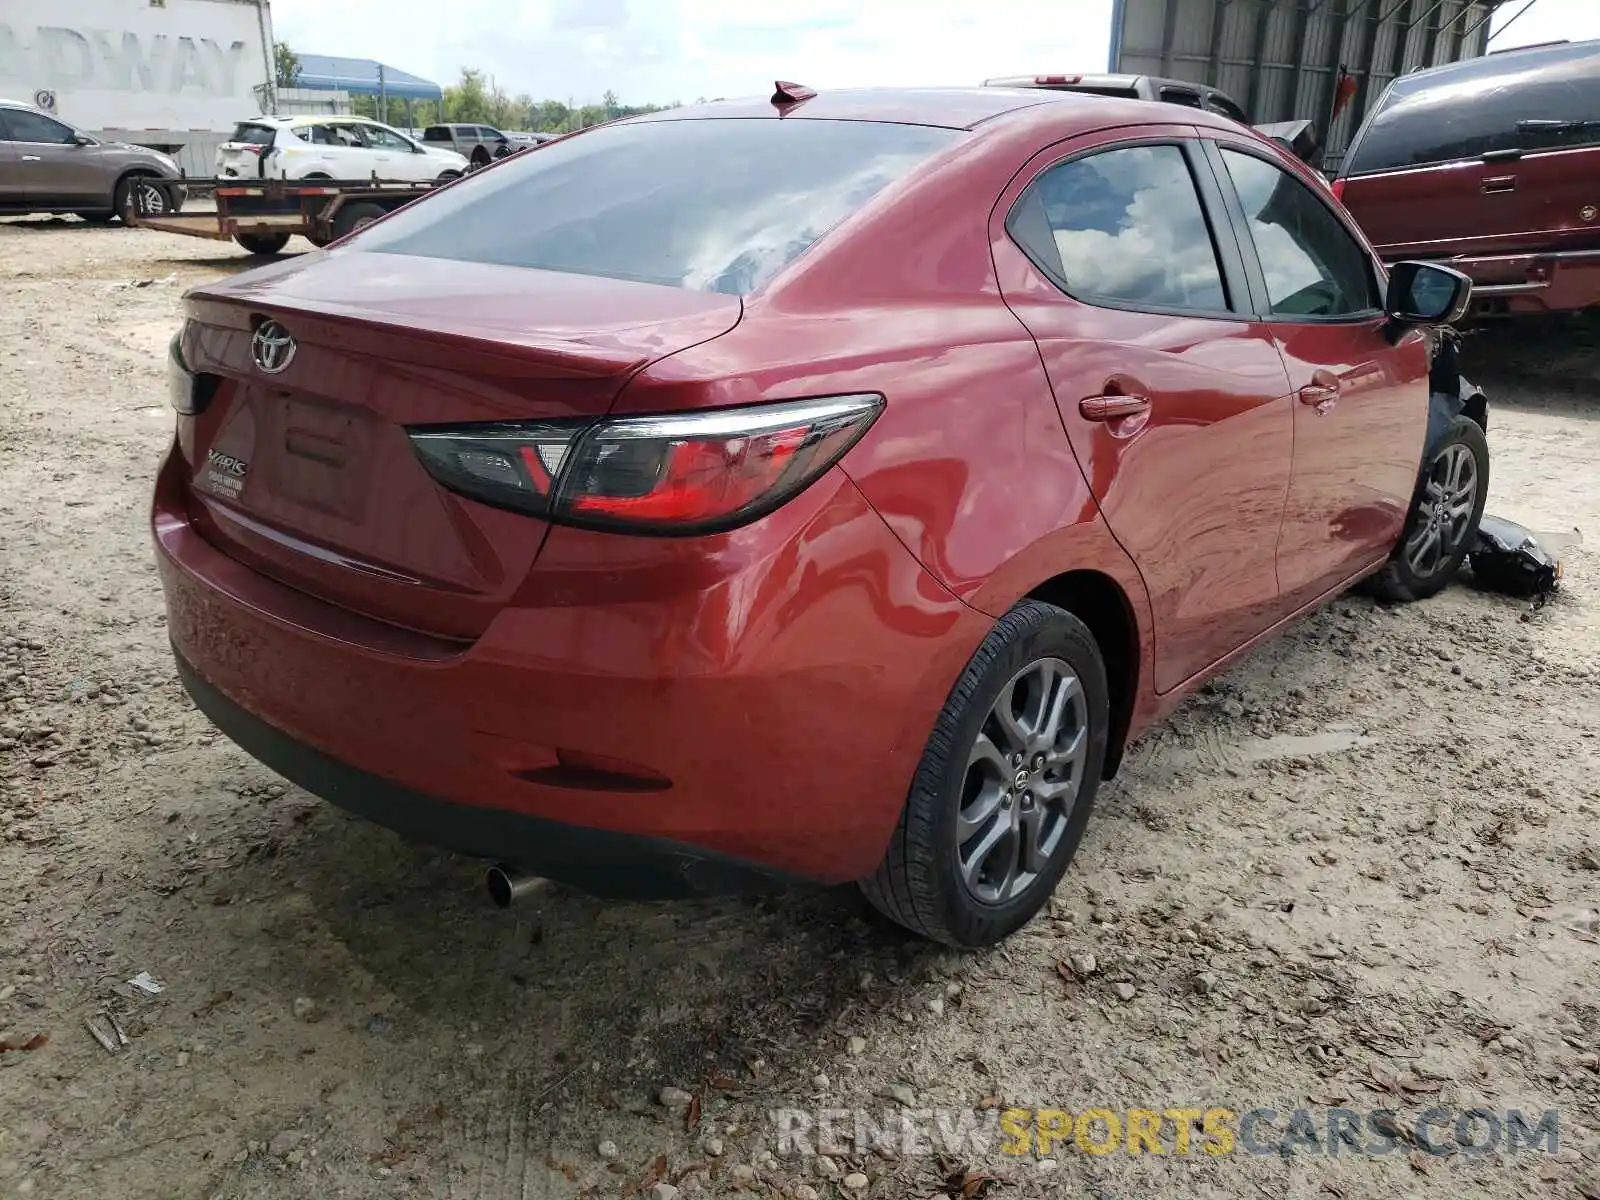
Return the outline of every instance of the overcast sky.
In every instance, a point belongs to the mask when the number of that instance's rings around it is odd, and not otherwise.
[[[337,0],[272,0],[275,35],[301,52],[371,58],[444,84],[455,80],[462,66],[482,66],[510,93],[595,103],[609,87],[625,104],[761,94],[776,77],[820,87],[980,83],[987,76],[1048,70],[1105,70],[1112,0],[906,0],[807,0],[800,4],[759,5],[748,0]],[[1540,0],[1493,45],[1497,47],[1561,38],[1600,37],[1600,3],[1595,0]],[[1524,0],[1506,4],[1501,22],[1521,8]]]

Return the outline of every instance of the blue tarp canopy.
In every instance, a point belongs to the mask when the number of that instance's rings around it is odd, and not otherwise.
[[[402,100],[440,100],[443,94],[438,84],[372,60],[305,54],[299,56],[300,69],[293,86],[314,90],[343,91],[355,94],[380,95]]]

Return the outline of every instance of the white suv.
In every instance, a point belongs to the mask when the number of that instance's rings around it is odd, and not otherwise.
[[[262,117],[239,123],[230,139],[219,147],[216,162],[216,176],[227,179],[312,179],[420,182],[454,179],[467,171],[468,161],[455,151],[431,148],[379,122],[357,117],[330,116]]]

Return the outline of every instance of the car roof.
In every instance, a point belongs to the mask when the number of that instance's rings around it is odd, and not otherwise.
[[[1521,73],[1543,61],[1567,61],[1600,55],[1600,40],[1553,42],[1514,48],[1408,73],[1399,77],[1395,82],[1404,84],[1444,82],[1463,77],[1485,79]]]
[[[674,108],[630,119],[640,123],[689,119],[724,118],[756,118],[842,120],[911,124],[966,130],[1016,111],[1057,104],[1099,104],[1104,98],[1033,88],[965,87],[961,88],[881,88],[820,91],[813,97],[780,107],[767,97],[734,99]],[[1141,102],[1132,112],[1146,123],[1149,119],[1149,104]]]
[[[289,127],[327,123],[361,123],[379,125],[384,124],[372,119],[354,115],[328,114],[299,114],[290,116],[276,115],[261,115],[243,120],[237,123],[271,126]]]

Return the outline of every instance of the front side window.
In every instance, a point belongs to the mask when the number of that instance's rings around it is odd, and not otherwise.
[[[391,150],[411,150],[411,144],[397,133],[386,128],[378,126],[365,126],[364,131],[368,145],[376,149]]]
[[[563,139],[447,189],[365,231],[355,243],[357,249],[603,276],[739,296],[758,288],[825,234],[930,157],[965,138],[965,131],[903,124],[818,119],[770,120],[707,119],[624,122]]]
[[[72,144],[75,138],[75,131],[66,125],[40,114],[20,109],[6,109],[4,115],[4,121],[10,140],[38,144]]]
[[[1073,296],[1087,301],[1106,300],[1138,308],[1225,311],[1229,302],[1212,237],[1184,150],[1171,144],[1113,149],[1063,163],[1044,172],[1029,188],[1008,218],[1008,228],[1025,250]]]
[[[1374,273],[1367,253],[1332,212],[1305,185],[1280,168],[1251,155],[1226,149],[1221,154],[1243,207],[1267,286],[1271,313],[1278,316],[1335,317],[1368,313],[1377,307]]]

